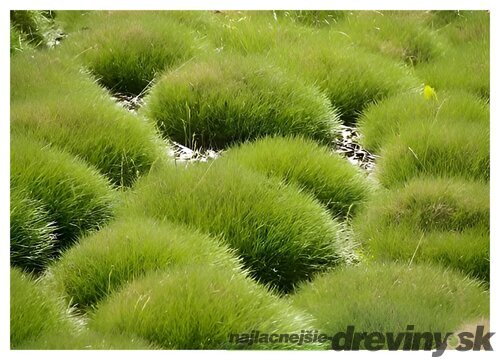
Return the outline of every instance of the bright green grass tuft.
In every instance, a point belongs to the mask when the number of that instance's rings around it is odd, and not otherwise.
[[[463,90],[472,92],[488,100],[490,95],[490,62],[489,39],[485,40],[475,41],[463,43],[459,46],[452,47],[444,53],[442,57],[416,68],[416,73],[425,83],[430,85],[435,88],[438,92],[442,90]]]
[[[31,10],[11,10],[10,13],[11,35],[11,54],[12,52],[12,35],[15,34],[18,39],[19,43],[24,43],[30,47],[43,47],[49,45],[49,44],[53,30],[53,22],[47,11]],[[14,49],[18,51],[23,50],[23,48],[18,46]]]
[[[349,11],[339,10],[286,10],[282,11],[275,11],[277,19],[281,16],[289,17],[292,21],[306,25],[311,26],[317,27],[321,27],[330,26],[334,24],[348,16]]]
[[[92,164],[117,185],[131,186],[137,177],[148,171],[152,163],[163,155],[162,145],[152,125],[122,108],[111,99],[108,93],[98,86],[86,72],[82,71],[76,63],[59,52],[54,51],[38,53],[33,56],[17,56],[11,65],[11,133],[28,134],[50,144],[55,145]]]
[[[47,212],[39,202],[28,198],[24,192],[17,189],[12,189],[10,201],[10,260],[11,266],[16,266],[28,272],[40,272],[49,264],[54,254],[54,250],[55,236],[57,228]]]
[[[464,277],[460,274],[436,266],[397,264],[376,264],[348,267],[322,275],[310,283],[305,284],[292,298],[294,305],[312,314],[316,319],[316,327],[329,334],[333,334],[346,331],[348,326],[354,326],[356,332],[391,332],[395,334],[407,331],[407,325],[414,325],[413,332],[439,332],[443,334],[457,330],[464,323],[477,321],[482,317],[487,317],[489,313],[489,299],[488,292],[476,282]]]
[[[48,334],[59,331],[70,332],[75,330],[61,304],[54,298],[50,294],[46,293],[44,288],[30,277],[13,267],[10,272],[10,345],[12,349],[22,346],[23,342],[31,341]]]
[[[76,47],[70,51],[80,55],[83,62],[99,80],[98,81],[113,92],[127,93],[137,95],[143,92],[153,80],[157,73],[169,68],[180,65],[196,54],[196,47],[202,46],[196,43],[196,33],[171,18],[168,11],[97,11],[89,14],[86,23],[86,29],[75,36],[74,40],[70,46]]]
[[[384,186],[389,187],[403,183],[415,177],[427,176],[444,177],[456,177],[474,180],[489,181],[490,166],[489,161],[490,156],[489,145],[489,128],[483,124],[465,123],[457,122],[453,125],[437,122],[431,124],[419,124],[401,130],[400,136],[387,143],[381,151],[381,156],[376,169],[376,175],[378,179]]]
[[[245,55],[259,54],[264,55],[268,54],[271,50],[279,48],[286,44],[293,45],[305,37],[309,37],[312,33],[312,29],[293,24],[291,17],[279,11],[275,12],[271,11],[224,11],[213,17],[213,21],[207,32],[208,38],[218,52],[233,54],[234,53]]]
[[[383,56],[371,53],[363,48],[353,45],[342,33],[332,31],[318,36],[313,36],[306,38],[290,46],[284,45],[271,54],[281,67],[292,71],[305,80],[316,84],[328,97],[333,105],[340,110],[342,121],[349,123],[354,122],[359,115],[368,104],[388,96],[416,89],[420,86],[419,82],[405,66]]]
[[[394,189],[389,192],[383,192],[371,200],[365,211],[359,214],[355,221],[355,231],[366,248],[366,253],[375,259],[388,260],[401,260],[407,262],[434,262],[457,269],[483,280],[489,280],[489,217],[489,185],[458,180],[440,179],[426,179],[413,180],[403,187]]]
[[[371,184],[367,181],[366,176],[361,170],[353,166],[345,159],[325,147],[321,147],[313,141],[299,137],[289,138],[274,137],[259,140],[253,143],[245,143],[224,153],[223,158],[240,164],[252,170],[263,174],[267,176],[276,177],[283,181],[297,185],[312,194],[329,209],[333,216],[345,217],[355,213],[360,204],[365,201],[370,192]]]
[[[186,168],[170,166],[160,168],[137,185],[137,194],[130,200],[124,211],[131,216],[146,216],[180,222],[193,226],[214,236],[221,236],[224,242],[237,251],[245,266],[257,280],[263,283],[271,285],[282,291],[291,291],[297,282],[308,279],[315,273],[332,267],[343,260],[351,244],[341,236],[341,227],[319,203],[309,194],[300,192],[295,186],[281,184],[277,181],[250,171],[234,163],[215,161],[210,163],[194,165]]]
[[[52,333],[24,343],[17,348],[21,350],[154,350],[158,348],[139,338],[133,338],[117,334],[112,336],[88,330],[81,330],[78,332]]]
[[[356,11],[335,26],[333,30],[343,32],[351,41],[370,50],[405,62],[410,65],[415,65],[431,61],[443,52],[444,48],[436,32],[431,30],[426,23],[429,15],[422,11]]]
[[[300,134],[324,142],[330,141],[338,124],[337,114],[323,94],[316,89],[289,75],[259,58],[217,55],[208,60],[189,64],[178,70],[166,74],[152,90],[145,108],[145,115],[154,120],[164,136],[190,147],[215,148],[222,148],[233,143],[273,134]]]
[[[482,124],[485,128],[489,126],[489,104],[474,94],[463,92],[437,92],[438,99],[426,100],[422,94],[418,93],[403,94],[394,96],[371,106],[363,113],[358,122],[359,126],[359,131],[362,135],[362,142],[365,148],[378,153],[381,147],[400,133],[401,129],[431,124],[436,122],[453,127],[457,122],[465,124],[469,123]]]
[[[130,284],[120,292],[114,294],[101,304],[93,316],[89,324],[92,329],[111,334],[122,334],[141,337],[164,349],[216,349],[245,348],[249,349],[300,348],[300,346],[284,343],[245,345],[230,342],[230,334],[249,333],[254,330],[258,330],[262,333],[300,333],[301,330],[310,328],[310,317],[304,313],[295,310],[284,300],[270,293],[266,288],[239,274],[232,274],[219,268],[193,265],[173,269],[163,273],[152,274]]]
[[[229,250],[219,244],[217,240],[182,226],[165,223],[159,223],[152,220],[139,218],[122,220],[107,227],[98,232],[80,240],[79,244],[68,251],[62,257],[51,269],[56,288],[74,305],[81,307],[91,306],[115,291],[128,282],[140,277],[147,273],[169,268],[173,265],[180,264],[213,264],[224,266],[229,270],[240,268],[239,263]]]
[[[47,212],[47,217],[53,221],[57,229],[56,234],[56,247],[60,249],[72,244],[82,233],[96,229],[101,225],[107,222],[113,215],[114,194],[107,180],[83,162],[62,151],[41,144],[30,138],[15,136],[11,138],[11,175],[10,179],[11,189],[22,191],[30,198],[39,202]]]

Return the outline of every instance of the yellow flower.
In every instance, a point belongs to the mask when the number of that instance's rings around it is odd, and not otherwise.
[[[435,91],[431,86],[427,85],[425,85],[423,92],[424,98],[427,100],[433,99],[437,100],[437,95]]]

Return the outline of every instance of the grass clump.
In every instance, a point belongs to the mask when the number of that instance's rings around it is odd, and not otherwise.
[[[246,143],[232,149],[224,154],[224,158],[230,161],[234,161],[252,170],[268,176],[276,177],[285,182],[295,184],[314,195],[314,197],[327,207],[334,216],[346,217],[350,214],[354,214],[361,203],[365,201],[369,194],[371,185],[359,169],[354,167],[346,160],[339,155],[334,153],[328,148],[320,146],[313,141],[298,137],[269,137],[250,143]]]
[[[31,199],[38,201],[56,227],[56,246],[59,250],[73,243],[82,233],[96,229],[102,224],[106,223],[113,215],[114,194],[107,180],[83,162],[60,150],[44,146],[31,138],[16,136],[11,138],[11,171],[10,184],[13,191],[23,191]],[[42,261],[41,266],[46,262]]]
[[[170,166],[158,169],[137,186],[137,195],[131,198],[123,211],[132,216],[149,216],[184,223],[200,229],[214,236],[221,236],[224,242],[236,251],[253,277],[263,283],[271,285],[283,291],[291,291],[297,282],[308,279],[315,273],[333,266],[342,261],[346,255],[350,243],[341,239],[340,226],[330,215],[310,194],[300,192],[295,186],[281,184],[277,181],[250,171],[235,163],[216,161],[206,164],[199,164],[185,168]]]
[[[30,10],[11,10],[10,13],[11,35],[11,53],[22,51],[26,48],[46,47],[55,45],[55,38],[60,36],[55,28],[52,16],[51,11]],[[15,42],[12,42],[13,38]]]
[[[219,244],[217,240],[182,226],[166,223],[159,223],[152,220],[138,218],[121,220],[81,240],[79,244],[68,251],[62,257],[51,269],[54,282],[59,291],[74,305],[81,307],[92,306],[125,284],[150,272],[165,269],[177,264],[213,264],[224,266],[228,269],[239,268],[239,263],[229,250]]]
[[[389,192],[382,192],[369,203],[366,209],[355,221],[355,231],[365,245],[367,253],[376,259],[385,260],[398,260],[408,262],[433,262],[457,269],[483,280],[489,280],[489,186],[484,184],[451,179],[417,179]]]
[[[64,331],[68,332],[74,330],[64,309],[58,301],[50,296],[41,285],[33,280],[32,278],[16,268],[12,268],[10,274],[10,345],[12,349],[18,348],[25,342],[31,341],[48,334],[59,331]]]
[[[110,97],[108,93],[98,86],[88,73],[79,70],[78,64],[61,53],[54,50],[49,53],[38,53],[33,56],[17,56],[11,67],[11,134],[26,134],[63,149],[93,165],[116,185],[131,186],[138,177],[149,170],[152,163],[163,155],[160,141],[152,125],[117,105]]]
[[[382,150],[376,173],[377,178],[384,186],[389,187],[401,184],[413,178],[426,176],[445,177],[455,177],[472,180],[489,181],[490,166],[489,161],[489,128],[483,124],[465,123],[456,122],[453,126],[443,123],[436,122],[432,124],[419,124],[414,127],[402,129],[399,136],[386,144]]]
[[[154,350],[157,348],[146,341],[138,338],[133,338],[117,334],[112,336],[108,334],[104,334],[88,330],[80,330],[79,332],[65,333],[51,333],[40,337],[33,340],[22,343],[17,349],[24,350]]]
[[[382,146],[400,133],[401,129],[418,126],[425,124],[431,126],[435,121],[453,127],[457,122],[465,124],[470,123],[480,124],[489,127],[489,104],[476,95],[465,92],[447,92],[438,94],[438,99],[426,100],[421,93],[411,93],[398,95],[383,100],[367,108],[358,121],[359,129],[364,147],[375,152],[379,152]]]
[[[307,81],[316,84],[327,96],[333,105],[340,110],[342,120],[347,123],[353,123],[366,106],[372,102],[380,100],[388,96],[412,90],[419,87],[418,79],[414,78],[406,67],[380,55],[371,53],[351,43],[340,32],[331,32],[318,36],[311,36],[289,46],[284,46],[272,53],[282,67],[291,71]]]
[[[284,300],[277,297],[242,274],[232,274],[219,268],[193,265],[173,269],[167,272],[149,275],[130,284],[120,292],[114,294],[101,304],[91,319],[89,326],[103,333],[122,334],[143,338],[164,349],[220,349],[243,348],[252,349],[299,348],[299,346],[287,343],[267,344],[255,344],[235,343],[230,341],[230,334],[249,333],[257,328],[262,333],[299,333],[310,326],[310,317],[294,309]]]
[[[426,26],[426,21],[430,16],[422,11],[357,11],[335,26],[335,30],[344,32],[353,42],[368,49],[407,63],[414,66],[420,63],[426,63],[439,56],[443,52],[443,47],[436,33]]]
[[[446,90],[464,90],[472,92],[488,100],[490,95],[490,62],[489,39],[487,40],[467,42],[458,46],[451,47],[439,58],[429,63],[416,68],[416,74],[427,84],[431,84],[437,91]]]
[[[40,272],[49,264],[54,254],[54,246],[57,228],[42,205],[37,201],[30,199],[21,191],[15,190],[11,193],[10,204],[10,260],[11,266],[16,266],[28,272]]]
[[[168,16],[169,12],[161,11],[99,11],[91,13],[86,21],[87,30],[79,33],[75,38],[73,52],[81,54],[82,60],[98,78],[100,83],[115,92],[139,95],[151,83],[157,73],[180,64],[195,55],[197,45],[195,39],[196,34],[191,30]]]
[[[231,144],[272,134],[293,135],[301,135],[325,142],[332,139],[332,133],[338,124],[337,114],[328,101],[315,87],[307,85],[259,58],[245,58],[238,56],[223,57],[219,55],[204,61],[189,64],[178,70],[166,74],[152,90],[145,108],[145,114],[156,122],[163,135],[189,147],[222,148]]]
[[[321,27],[330,26],[345,18],[349,13],[348,11],[340,10],[285,10],[283,11],[276,11],[277,17],[283,15],[290,18],[294,22],[310,26]]]
[[[376,264],[348,267],[320,276],[311,283],[306,284],[291,298],[294,305],[311,313],[316,319],[316,327],[329,334],[345,332],[348,326],[354,326],[356,332],[391,332],[395,334],[407,331],[407,325],[414,325],[413,332],[439,332],[443,334],[457,330],[465,321],[475,321],[489,314],[489,297],[487,291],[476,282],[462,276],[458,273],[429,265],[416,265],[409,267],[405,264]],[[403,343],[391,346],[392,350],[401,349]],[[421,340],[419,346],[420,350],[426,341]],[[437,346],[433,341],[432,346]]]

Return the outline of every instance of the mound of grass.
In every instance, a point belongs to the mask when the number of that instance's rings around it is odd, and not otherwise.
[[[217,160],[208,164],[202,163],[185,168],[169,166],[160,167],[137,185],[137,194],[129,200],[123,211],[131,216],[147,216],[184,223],[200,229],[214,236],[221,236],[224,242],[234,249],[241,258],[245,266],[256,279],[263,283],[274,286],[283,291],[290,291],[297,282],[309,279],[314,273],[331,267],[342,261],[351,243],[341,236],[341,227],[319,203],[309,194],[300,192],[295,186],[282,184],[277,181],[251,171],[233,162],[221,162]]]
[[[168,17],[169,12],[161,11],[99,11],[91,13],[86,21],[87,30],[81,32],[75,37],[73,46],[78,47],[71,52],[81,53],[81,59],[91,70],[103,85],[115,92],[126,93],[138,95],[151,83],[157,73],[180,64],[195,55],[196,35],[193,31]]]
[[[11,133],[29,134],[41,140],[59,147],[95,166],[116,185],[131,186],[138,176],[148,171],[152,163],[162,155],[162,148],[153,126],[122,108],[111,100],[108,93],[98,86],[87,73],[79,70],[79,66],[71,59],[54,50],[50,52],[38,53],[33,56],[17,56],[11,65]]]
[[[285,17],[289,17],[292,21],[306,25],[310,26],[319,27],[330,26],[345,18],[349,12],[342,10],[285,10],[283,11],[277,11],[275,12],[277,16],[284,15]]]
[[[419,87],[418,79],[414,78],[406,67],[392,60],[370,52],[349,42],[341,33],[332,31],[321,36],[310,36],[290,46],[285,45],[271,54],[282,67],[292,71],[302,78],[319,86],[329,98],[332,104],[340,110],[342,121],[349,123],[354,122],[358,116],[367,105],[388,96],[408,91]]]
[[[39,202],[28,198],[22,191],[15,190],[11,193],[10,206],[10,260],[11,266],[16,266],[28,272],[39,272],[45,269],[51,260],[54,253],[54,246],[55,234],[57,230],[55,223],[51,221],[48,213]]]
[[[449,16],[448,26],[443,27],[439,30],[440,34],[448,40],[452,45],[457,46],[473,42],[482,41],[489,42],[490,38],[490,12],[483,10],[474,10],[464,11],[452,11],[448,12],[442,11],[437,11],[433,14],[443,17],[446,12]]]
[[[10,10],[11,36],[11,42],[12,40],[12,30],[18,36],[20,37],[19,42],[23,42],[28,44],[32,47],[41,47],[49,45],[50,39],[53,31],[53,22],[49,11],[29,10]],[[12,42],[11,44],[11,54],[12,52]],[[17,50],[21,50],[19,47]]]
[[[417,124],[413,127],[401,129],[400,136],[389,142],[383,147],[376,171],[376,176],[382,184],[388,187],[403,183],[415,177],[425,176],[446,177],[456,177],[473,180],[488,181],[490,169],[489,160],[489,128],[483,124],[465,123],[458,122],[452,125],[438,122],[431,124]]]
[[[443,47],[436,33],[426,26],[426,21],[429,15],[422,11],[357,11],[335,26],[335,30],[344,32],[353,42],[370,50],[405,62],[410,65],[414,65],[431,61],[442,53]]]
[[[81,307],[85,307],[93,305],[128,282],[149,272],[168,268],[176,264],[215,264],[224,266],[228,269],[236,269],[240,267],[237,260],[228,249],[222,246],[214,239],[182,226],[165,223],[160,223],[147,219],[125,219],[109,226],[94,234],[82,239],[79,244],[68,251],[62,257],[51,269],[56,288],[73,304]]]
[[[12,268],[10,274],[10,345],[12,349],[18,348],[24,342],[34,340],[44,335],[59,331],[69,332],[73,330],[72,325],[64,309],[59,302],[46,293],[41,285],[37,283],[29,276],[25,274],[16,268]]]
[[[469,42],[450,48],[439,58],[429,63],[416,68],[416,74],[427,84],[431,84],[437,91],[446,90],[466,90],[477,94],[488,100],[490,95],[490,62],[489,39],[487,40]]]
[[[225,53],[236,53],[244,55],[258,54],[265,55],[274,49],[278,49],[285,44],[294,44],[304,37],[308,37],[312,34],[312,30],[305,27],[296,26],[293,22],[294,20],[288,12],[272,11],[225,11],[214,16],[214,20],[207,33],[209,39],[217,51]]]
[[[44,146],[32,139],[26,137],[14,136],[11,140],[11,175],[10,179],[11,189],[22,191],[30,198],[41,203],[47,214],[57,228],[55,246],[60,249],[73,243],[81,233],[96,229],[102,224],[106,223],[113,215],[114,194],[107,180],[83,162],[60,150]]]
[[[410,267],[405,264],[372,264],[354,267],[348,267],[320,276],[311,283],[305,284],[292,298],[294,305],[311,313],[316,319],[316,327],[329,334],[346,332],[348,326],[354,326],[356,332],[391,332],[395,334],[407,331],[407,325],[414,325],[413,332],[439,332],[443,334],[454,331],[466,321],[475,321],[489,314],[489,297],[486,289],[477,283],[454,272],[430,265],[417,265]],[[394,349],[401,349],[403,343],[390,347]],[[426,341],[420,340],[420,350]]]
[[[222,148],[230,144],[273,134],[292,135],[300,134],[321,141],[326,142],[332,139],[332,133],[338,124],[337,114],[323,94],[314,87],[305,84],[297,78],[288,75],[279,69],[260,58],[245,58],[238,56],[225,57],[218,55],[207,60],[189,64],[162,77],[152,90],[145,108],[145,114],[156,122],[163,135],[189,147]]]
[[[247,143],[231,149],[223,155],[225,159],[235,162],[264,175],[276,177],[287,183],[293,183],[311,193],[323,204],[327,207],[334,216],[346,217],[350,214],[354,214],[360,204],[365,201],[370,191],[370,184],[361,170],[353,166],[345,159],[325,147],[320,146],[313,141],[299,137],[291,138],[273,137],[259,140],[253,143]]]
[[[17,349],[24,350],[152,350],[156,349],[153,345],[141,339],[129,337],[117,334],[112,336],[88,330],[70,333],[51,333],[21,344]]]
[[[455,123],[477,123],[489,127],[489,104],[476,95],[465,92],[446,92],[437,94],[438,98],[427,100],[421,93],[413,93],[397,95],[383,100],[371,106],[363,113],[358,122],[358,127],[361,134],[364,147],[375,152],[379,152],[381,147],[394,136],[400,134],[400,129],[423,124],[431,125],[434,121],[453,127]]]
[[[483,280],[489,280],[489,185],[458,180],[440,179],[419,179],[409,182],[403,187],[384,192],[372,199],[366,209],[355,221],[355,231],[365,245],[368,254],[376,259],[387,260],[401,260],[407,262],[436,262],[462,271]]]
[[[164,349],[180,349],[279,348],[296,348],[300,346],[288,343],[262,344],[242,344],[229,341],[231,334],[248,334],[257,328],[262,333],[299,333],[310,326],[310,317],[292,308],[288,303],[272,294],[265,288],[240,274],[232,274],[219,268],[193,265],[173,269],[164,273],[153,274],[132,283],[121,291],[110,296],[97,310],[89,323],[90,327],[104,333],[121,334],[143,338]]]

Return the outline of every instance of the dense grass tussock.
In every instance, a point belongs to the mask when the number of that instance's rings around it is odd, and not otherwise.
[[[281,11],[275,11],[277,19],[279,20],[280,15],[290,18],[293,21],[302,24],[310,26],[319,27],[327,27],[332,25],[343,19],[348,16],[349,12],[342,10],[285,10]]]
[[[401,260],[407,262],[436,262],[462,271],[483,280],[489,280],[489,185],[458,180],[440,179],[417,179],[400,188],[385,192],[372,199],[366,209],[355,221],[355,231],[365,246],[367,254],[376,259],[387,260]]]
[[[28,272],[40,272],[49,264],[54,254],[54,248],[57,228],[40,202],[28,198],[26,194],[17,189],[13,189],[10,200],[10,260],[11,266],[16,266]]]
[[[289,46],[284,46],[272,53],[283,68],[291,70],[303,79],[316,84],[325,92],[332,104],[340,110],[342,121],[350,123],[354,122],[365,107],[372,102],[379,100],[385,97],[418,88],[420,85],[407,68],[393,60],[377,54],[372,53],[347,41],[344,35],[337,32],[330,32],[323,35],[305,38],[299,42]]]
[[[472,92],[488,100],[490,96],[490,61],[489,38],[488,40],[478,41],[465,43],[459,46],[453,47],[446,51],[443,56],[429,63],[416,68],[416,73],[425,83],[430,84],[439,91],[444,90],[464,90]]]
[[[274,286],[283,291],[290,291],[297,282],[308,279],[316,272],[326,269],[342,261],[347,254],[351,246],[349,241],[344,241],[339,225],[321,205],[309,194],[300,192],[296,187],[282,184],[275,180],[250,171],[234,163],[216,161],[211,163],[194,165],[186,168],[168,166],[160,168],[137,186],[137,194],[129,202],[124,211],[131,216],[148,216],[180,222],[196,227],[215,236],[220,236],[231,248],[235,249],[246,267],[256,279],[263,283]]]
[[[164,349],[187,349],[272,348],[297,348],[292,344],[246,344],[230,343],[230,334],[248,333],[257,329],[263,333],[297,333],[310,327],[310,319],[308,315],[294,309],[285,301],[272,294],[265,288],[240,274],[232,274],[219,268],[193,265],[176,268],[164,273],[153,274],[132,283],[100,305],[89,323],[90,328],[106,333],[138,336]]]
[[[453,127],[457,122],[466,124],[471,123],[481,124],[488,128],[490,117],[488,103],[476,95],[465,92],[441,92],[436,95],[437,99],[426,100],[421,93],[413,93],[397,95],[381,101],[367,108],[360,118],[358,122],[363,144],[369,150],[378,152],[383,145],[393,137],[399,134],[401,129],[418,126],[422,124],[430,124],[437,122]]]
[[[227,248],[219,244],[217,240],[182,226],[166,223],[159,223],[152,220],[138,218],[121,220],[86,238],[81,239],[80,243],[64,254],[58,263],[51,268],[51,272],[56,288],[74,305],[85,307],[93,305],[125,284],[150,272],[169,268],[173,265],[184,264],[215,265],[224,267],[229,271],[242,267],[238,261]]]
[[[22,191],[31,199],[39,201],[56,227],[56,245],[58,249],[66,247],[75,241],[84,232],[96,229],[102,224],[106,223],[113,215],[114,195],[108,181],[97,172],[78,159],[74,158],[70,155],[55,148],[44,146],[32,139],[27,137],[13,136],[11,140],[11,175],[10,179],[11,189]]]
[[[395,334],[406,331],[408,325],[414,325],[414,332],[452,332],[468,321],[473,322],[489,314],[489,297],[487,291],[477,283],[454,272],[429,265],[415,265],[410,267],[406,264],[393,264],[376,264],[348,267],[320,276],[311,283],[305,284],[292,298],[294,305],[311,313],[316,319],[316,327],[329,334],[345,332],[348,326],[354,326],[356,332],[391,332]],[[421,339],[420,350],[426,341]],[[404,344],[394,345],[395,350]]]
[[[12,268],[10,275],[10,344],[13,349],[20,347],[25,342],[37,339],[38,337],[59,331],[69,332],[75,330],[61,304],[49,294],[45,292],[43,287],[29,276],[17,269]]]
[[[86,23],[87,30],[81,32],[75,36],[72,46],[72,52],[81,53],[81,59],[97,77],[100,83],[115,92],[126,93],[138,95],[152,82],[157,73],[172,67],[180,65],[196,54],[196,48],[202,45],[196,43],[196,33],[169,16],[169,12],[147,11],[100,11],[89,14]]]
[[[378,52],[384,55],[392,57],[397,60],[401,60],[411,65],[428,62],[440,55],[444,48],[437,34],[425,23],[429,16],[422,11],[356,11],[335,26],[335,31],[342,31],[348,36],[350,40],[374,52]]]
[[[162,147],[153,126],[120,107],[110,99],[109,94],[97,85],[87,73],[79,70],[79,66],[72,60],[55,51],[48,53],[38,53],[33,56],[17,56],[15,61],[11,63],[11,132],[29,134],[44,141],[58,146],[88,162],[96,167],[116,185],[131,186],[138,176],[148,171],[152,163],[162,155]]]
[[[190,147],[203,147],[222,148],[230,144],[273,134],[291,135],[303,135],[325,143],[332,139],[332,133],[338,124],[337,114],[323,94],[313,86],[309,86],[259,58],[234,56],[225,57],[218,55],[208,60],[192,63],[165,75],[152,90],[145,109],[145,114],[156,122],[162,133],[173,140]]]
[[[94,331],[84,330],[70,333],[56,332],[47,334],[21,344],[17,349],[22,350],[153,350],[158,349],[146,341],[138,338],[129,337],[117,334],[113,335],[99,333]]]
[[[401,130],[400,136],[387,143],[382,150],[376,171],[376,176],[382,184],[388,187],[403,183],[415,177],[425,176],[448,177],[456,177],[484,181],[489,181],[490,166],[489,161],[490,156],[489,145],[489,128],[483,124],[463,123],[458,122],[452,125],[436,122],[430,125],[423,124]]]
[[[334,153],[330,149],[320,146],[313,141],[299,137],[291,138],[272,137],[241,145],[232,149],[225,153],[223,158],[237,163],[267,176],[276,177],[285,182],[295,184],[314,195],[317,199],[327,207],[334,216],[345,217],[355,213],[360,204],[366,200],[370,192],[371,185],[364,174],[339,155]]]
[[[29,48],[53,46],[56,38],[60,36],[57,29],[55,27],[52,17],[53,13],[51,11],[29,10],[10,10],[10,31],[11,43],[10,50],[11,54],[19,52]]]
[[[217,51],[221,51],[224,53],[237,53],[245,56],[259,54],[265,56],[271,51],[280,47],[284,44],[295,44],[302,38],[312,35],[312,29],[295,25],[289,14],[282,14],[278,11],[224,11],[214,15],[212,23],[207,32],[208,38]]]

